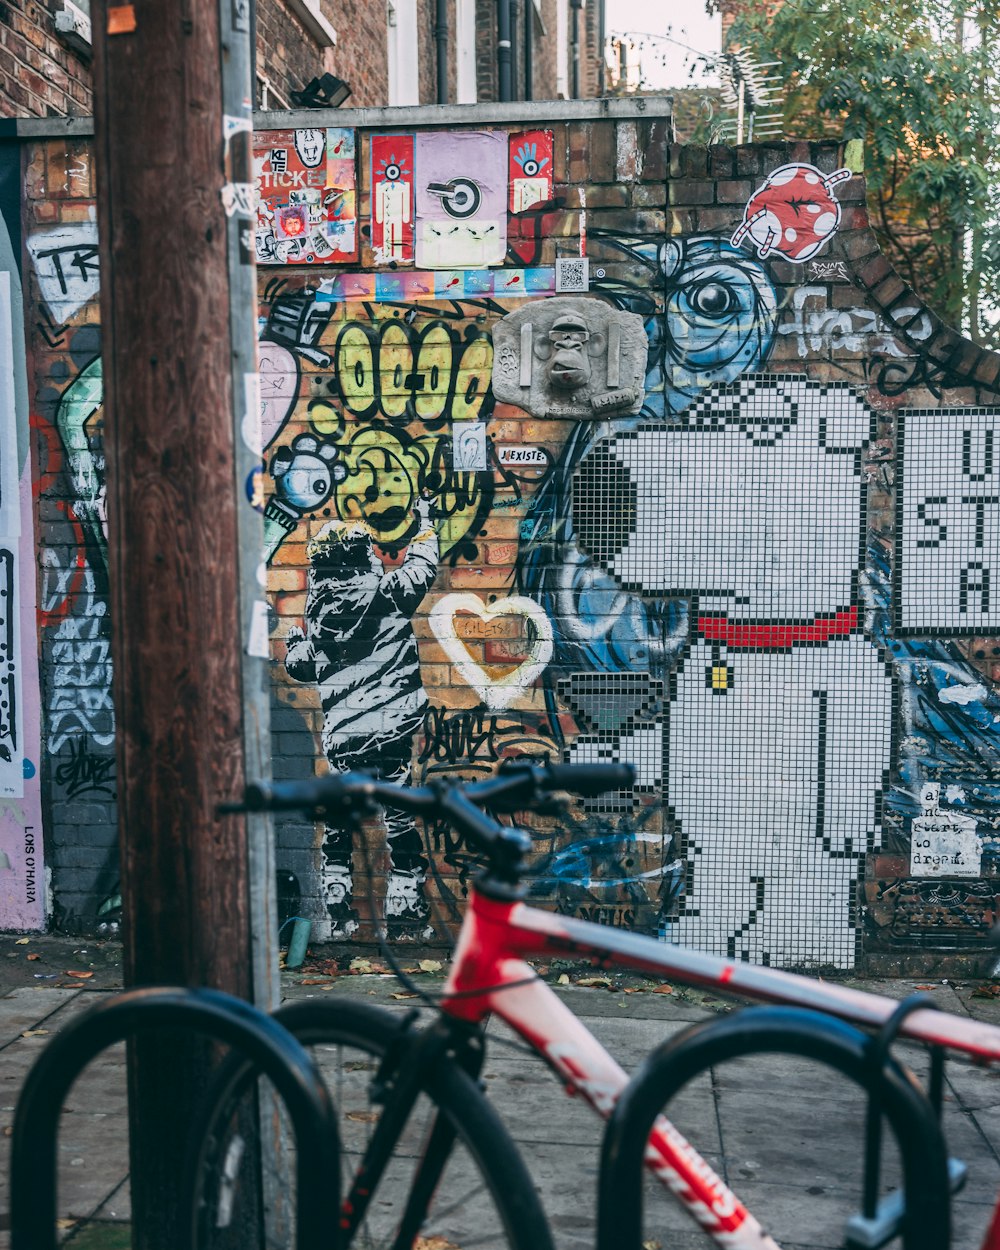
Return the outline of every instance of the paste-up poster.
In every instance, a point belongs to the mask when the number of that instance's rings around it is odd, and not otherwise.
[[[21,522],[17,457],[17,435],[14,384],[13,324],[10,274],[0,272],[0,430],[3,436],[0,448],[0,574],[0,797],[22,797],[24,793],[23,751],[24,733],[22,704],[19,573],[17,558]]]
[[[371,237],[374,262],[381,265],[412,263],[414,255],[414,136],[410,134],[384,134],[371,137],[372,167],[372,208]]]
[[[342,128],[303,128],[294,130],[263,131],[254,133],[254,164],[258,192],[256,238],[257,261],[262,264],[315,264],[356,260],[358,255],[354,130]]]
[[[553,152],[553,131],[536,130],[509,135],[509,158],[510,212],[514,214],[523,213],[538,204],[552,200],[553,186],[552,156]]]
[[[506,218],[508,159],[508,135],[504,132],[421,133],[416,139],[416,265],[432,269],[482,268],[503,263],[507,248]]]

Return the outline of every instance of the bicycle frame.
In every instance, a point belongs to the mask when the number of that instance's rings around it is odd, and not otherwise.
[[[477,1024],[493,1013],[502,1019],[544,1058],[560,1079],[607,1118],[630,1078],[526,961],[528,957],[585,956],[602,969],[618,967],[659,974],[686,984],[763,1001],[810,1008],[865,1027],[884,1024],[898,1004],[894,1000],[782,971],[721,958],[614,929],[487,896],[473,888],[462,924],[441,1007],[446,1016]],[[781,1250],[730,1189],[665,1117],[659,1116],[647,1144],[646,1163],[719,1246],[748,1250]],[[910,1013],[899,1032],[916,1041],[957,1049],[982,1062],[1000,1061],[1000,1028],[929,1009]],[[1000,1250],[1000,1219],[994,1218],[982,1250]]]

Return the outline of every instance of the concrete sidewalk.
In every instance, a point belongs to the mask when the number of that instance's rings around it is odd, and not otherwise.
[[[844,1217],[859,1205],[864,1103],[860,1093],[833,1074],[799,1060],[771,1057],[718,1068],[682,1093],[670,1117],[727,1180],[785,1248],[839,1246]],[[594,1198],[601,1125],[581,1100],[569,1098],[539,1061],[503,1044],[500,1027],[490,1026],[494,1037],[484,1073],[487,1088],[535,1175],[560,1250],[589,1250],[594,1244]],[[22,943],[0,936],[0,1126],[0,1212],[9,1210],[7,1163],[10,1127],[21,1082],[49,1036],[120,986],[120,946],[46,937]],[[84,1075],[70,1095],[59,1143],[61,1232],[73,1250],[116,1250],[129,1246],[129,1194],[124,1052],[120,1047]],[[729,1009],[729,1004],[675,985],[668,991],[638,977],[611,977],[610,988],[575,985],[596,975],[553,965],[545,974],[553,983],[568,975],[571,983],[556,988],[602,1043],[630,1070],[660,1041],[692,1023]],[[954,1247],[978,1250],[1000,1182],[1000,1076],[954,1061],[948,1068],[946,1122],[949,1150],[969,1165],[969,1183],[955,1201]],[[375,972],[334,975],[334,963],[319,959],[304,971],[283,974],[285,997],[351,995],[401,1012],[411,1006],[394,978]],[[975,995],[976,983],[864,982],[865,987],[900,999],[920,987],[945,1009],[1000,1023],[1000,999]],[[693,1250],[709,1244],[680,1210],[660,1203],[656,1228],[664,1250]],[[898,1054],[923,1077],[927,1060],[918,1048],[900,1046]],[[440,983],[440,973],[433,969],[420,980],[431,991]],[[0,1217],[0,1249],[9,1245],[6,1214]]]

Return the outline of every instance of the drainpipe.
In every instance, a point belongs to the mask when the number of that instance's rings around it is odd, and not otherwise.
[[[606,0],[598,0],[598,47],[599,51],[598,72],[598,96],[604,96],[606,91],[606,60],[605,53],[607,36],[606,27]]]
[[[250,62],[251,84],[251,94],[256,106],[258,88],[256,72],[257,68],[257,0],[250,0]]]
[[[524,50],[524,99],[530,102],[533,98],[533,50],[534,0],[524,0],[525,22],[523,38]]]
[[[448,36],[449,32],[448,21],[448,10],[449,0],[436,0],[436,18],[434,28],[434,36],[436,43],[437,95],[437,104],[448,104]]]
[[[580,99],[580,11],[582,7],[583,0],[570,0],[572,12],[572,61],[571,94],[573,99]]]
[[[497,0],[497,27],[498,33],[497,56],[499,98],[500,102],[510,102],[512,98],[511,35],[511,0]]]
[[[516,100],[518,87],[517,78],[517,65],[518,59],[517,42],[518,8],[517,0],[511,0],[510,8],[511,48],[511,98]]]

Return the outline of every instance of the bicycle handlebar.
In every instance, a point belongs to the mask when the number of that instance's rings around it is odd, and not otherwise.
[[[510,812],[538,805],[560,790],[588,797],[632,786],[636,770],[629,764],[561,765],[514,760],[505,762],[496,776],[480,782],[449,784],[439,781],[421,787],[400,786],[361,772],[340,773],[306,780],[246,785],[243,802],[219,805],[218,813],[301,811],[318,818],[362,815],[380,804],[417,815],[442,814],[474,844],[515,861],[530,848],[530,839],[522,831],[502,825],[479,809],[483,807]]]

